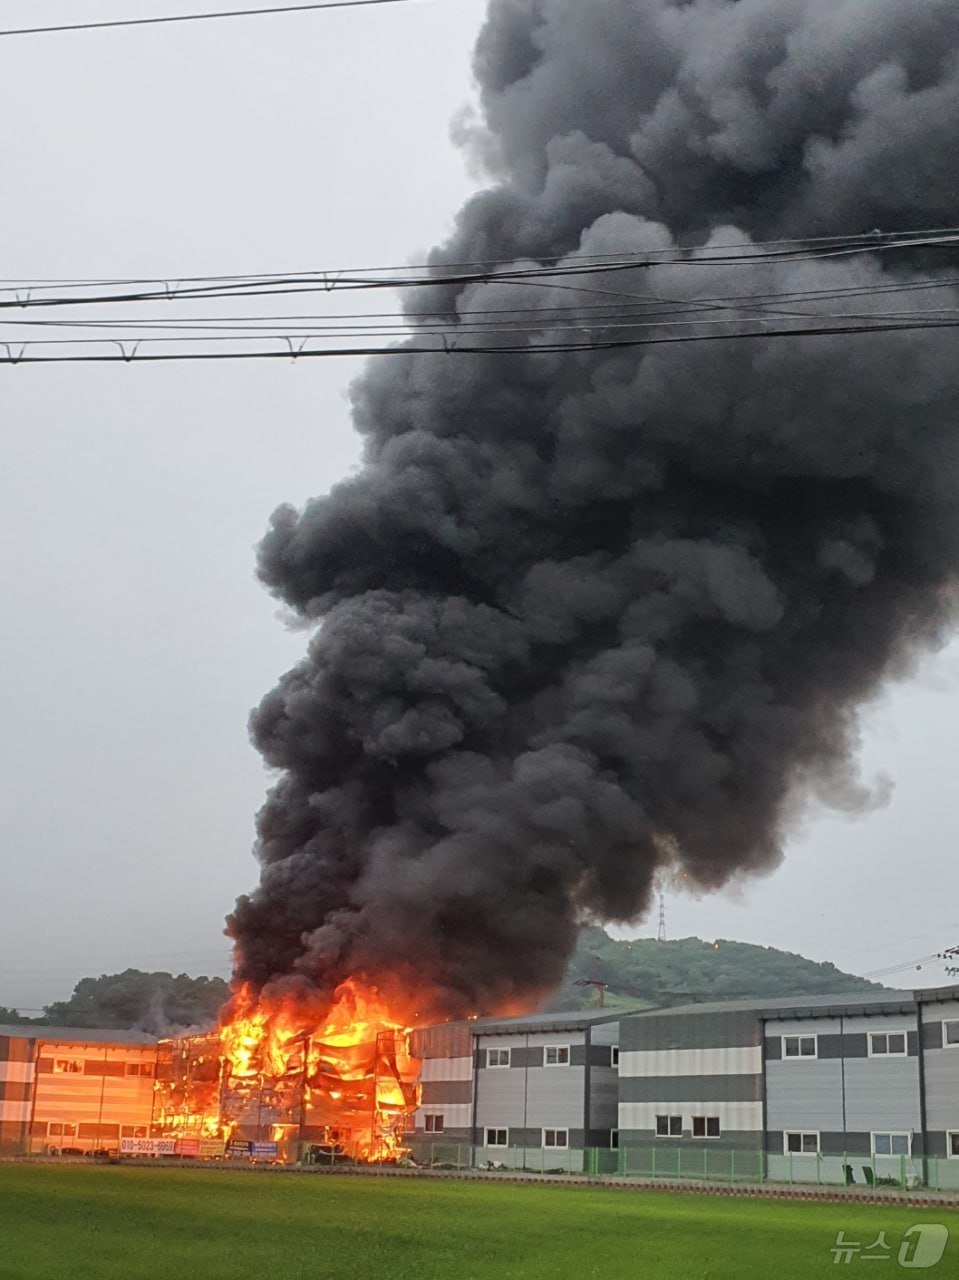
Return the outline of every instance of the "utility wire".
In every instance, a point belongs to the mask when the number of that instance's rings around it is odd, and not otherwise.
[[[323,0],[323,2],[293,4],[234,10],[99,21],[13,29],[0,29],[0,38],[7,37],[146,26],[289,13],[380,6],[390,4],[411,3],[415,0]]]
[[[0,282],[0,294],[14,295],[0,298],[0,309],[165,300],[187,300],[281,295],[291,293],[420,288],[498,283],[529,283],[612,274],[656,267],[689,267],[761,265],[821,260],[916,248],[953,248],[959,245],[959,228],[944,234],[913,233],[864,243],[858,238],[824,247],[775,249],[758,244],[751,246],[753,252],[733,253],[682,249],[638,254],[626,253],[599,257],[570,255],[527,267],[518,266],[515,259],[502,270],[446,264],[417,268],[320,269],[307,272],[235,277],[221,276],[171,278],[134,281]],[[62,291],[83,289],[122,290],[88,296],[68,296]],[[60,289],[53,297],[34,296]]]
[[[556,342],[484,345],[444,341],[441,347],[391,346],[365,346],[316,349],[307,347],[308,335],[296,347],[301,335],[284,335],[286,349],[247,351],[210,351],[140,352],[141,340],[125,342],[119,339],[108,340],[119,349],[116,353],[46,356],[26,354],[35,344],[15,343],[0,340],[0,364],[15,364],[172,362],[177,361],[306,359],[348,357],[447,355],[502,355],[572,354],[633,349],[648,346],[684,343],[758,339],[762,340],[819,336],[843,336],[870,333],[895,333],[925,329],[957,328],[959,323],[957,319],[907,320],[854,326],[819,325],[802,328],[763,329],[729,333],[688,334],[654,337],[589,340],[578,343]]]
[[[586,254],[575,251],[551,255],[535,253],[523,255],[542,264],[621,262],[679,256],[682,261],[696,260],[690,255],[721,250],[789,249],[861,246],[866,252],[875,247],[897,247],[902,244],[935,242],[959,237],[959,225],[935,228],[908,229],[898,232],[882,232],[878,230],[866,233],[760,241],[745,239],[694,247],[677,247],[611,254]],[[210,282],[240,282],[305,274],[321,275],[352,274],[364,272],[397,274],[403,271],[434,272],[439,264],[431,261],[403,266],[350,266],[315,270],[311,273],[286,273],[256,272],[206,276],[125,277],[120,279],[86,278],[0,278],[0,286],[22,287],[31,285],[60,287],[73,286],[105,287],[109,285],[165,284],[174,279],[183,283]],[[515,266],[518,259],[516,255],[510,258],[453,261],[442,264],[446,271],[487,269],[499,266]],[[742,261],[742,255],[735,254],[732,261]]]

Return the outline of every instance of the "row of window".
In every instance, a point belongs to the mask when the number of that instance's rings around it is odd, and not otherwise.
[[[565,1129],[548,1129],[544,1128],[541,1132],[541,1144],[544,1149],[569,1149],[569,1131]],[[484,1130],[485,1146],[492,1147],[507,1148],[509,1144],[509,1129],[489,1127]]]
[[[885,1032],[872,1032],[868,1034],[868,1052],[870,1057],[905,1057],[908,1053],[908,1034],[906,1030]],[[781,1036],[781,1055],[783,1059],[818,1059],[818,1034],[797,1034]],[[571,1065],[570,1046],[566,1045],[544,1046],[542,1065],[547,1067],[566,1066]],[[487,1048],[486,1053],[486,1067],[491,1068],[509,1068],[511,1064],[511,1048]],[[959,1047],[959,1019],[943,1022],[943,1043],[945,1047],[954,1046]],[[610,1065],[616,1068],[619,1064],[619,1046],[610,1046]]]
[[[53,1074],[80,1074],[97,1075],[112,1074],[153,1078],[155,1071],[155,1064],[151,1062],[106,1062],[102,1059],[82,1059],[58,1058],[52,1060],[51,1070]],[[110,1071],[105,1074],[104,1067],[109,1067]]]
[[[47,1136],[51,1138],[69,1138],[98,1136],[92,1131],[105,1127],[92,1124],[80,1124],[73,1122],[50,1121],[47,1125]],[[145,1138],[150,1136],[150,1125],[121,1125],[119,1129],[119,1136],[127,1138]],[[106,1126],[111,1132],[117,1129],[115,1125]]]
[[[704,1138],[721,1138],[720,1122],[718,1117],[712,1116],[692,1116],[690,1126],[690,1131],[693,1137]],[[657,1137],[683,1137],[684,1133],[683,1115],[657,1115],[655,1119],[655,1133]]]
[[[868,1033],[868,1052],[870,1057],[906,1057],[908,1050],[908,1038],[905,1030],[896,1032]],[[785,1035],[781,1037],[783,1059],[818,1059],[818,1034],[805,1034],[803,1035]],[[945,1026],[955,1025],[957,1038],[946,1042],[959,1044],[959,1022]]]
[[[871,1137],[872,1156],[912,1156],[912,1134],[908,1132],[872,1132]],[[784,1153],[788,1155],[820,1155],[820,1134],[816,1131],[793,1131],[784,1133]],[[947,1135],[947,1155],[951,1158],[959,1158],[959,1131],[949,1131]]]
[[[571,1049],[569,1045],[544,1046],[542,1065],[546,1067],[558,1067],[571,1065]],[[486,1053],[486,1067],[491,1068],[510,1068],[512,1061],[511,1055],[513,1051],[509,1048],[487,1048]],[[609,1050],[610,1058],[609,1065],[613,1067],[619,1067],[619,1046],[611,1046]]]

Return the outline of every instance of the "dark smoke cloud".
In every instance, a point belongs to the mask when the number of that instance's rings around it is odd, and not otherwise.
[[[568,355],[425,356],[377,363],[354,388],[355,423],[366,438],[366,468],[300,512],[280,508],[259,553],[262,581],[305,620],[322,622],[304,659],[253,714],[253,739],[280,777],[259,818],[260,887],[231,916],[239,976],[259,985],[292,973],[324,990],[349,974],[396,975],[436,990],[435,1009],[455,1014],[534,997],[558,981],[583,918],[636,918],[660,869],[682,868],[702,887],[773,867],[799,801],[812,793],[852,810],[870,801],[854,770],[858,705],[948,630],[959,551],[959,368],[951,332],[704,343]],[[959,195],[959,9],[954,0],[493,0],[475,59],[484,119],[465,131],[496,182],[469,202],[436,262],[691,247],[691,265],[640,270],[597,282],[644,296],[683,299],[871,284],[950,271],[948,260],[862,258],[720,267],[696,262],[696,245],[948,225]],[[500,283],[417,291],[410,310],[592,305],[596,296]],[[955,307],[956,290],[943,283],[922,305]],[[858,310],[891,303],[862,296]]]

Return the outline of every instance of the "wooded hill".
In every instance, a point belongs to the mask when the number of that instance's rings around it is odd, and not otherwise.
[[[848,993],[881,985],[843,972],[829,962],[822,963],[773,948],[725,940],[710,942],[695,938],[663,942],[648,938],[625,941],[614,939],[601,927],[583,929],[564,984],[550,1003],[550,1009],[570,1010],[590,1008],[600,1003],[597,987],[576,985],[584,981],[606,984],[605,1003],[609,1008],[641,1004],[659,1006],[733,999],[762,999],[792,996]]]

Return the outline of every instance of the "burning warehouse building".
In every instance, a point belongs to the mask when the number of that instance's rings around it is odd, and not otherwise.
[[[347,984],[321,1022],[310,1025],[300,1005],[266,1014],[261,1005],[244,1007],[242,999],[234,1006],[232,1019],[218,1032],[163,1043],[158,1074],[156,1120],[162,1132],[188,1140],[225,1139],[241,1150],[265,1142],[276,1145],[276,1157],[288,1161],[303,1159],[313,1148],[329,1156],[376,1162],[394,1159],[404,1151],[405,1136],[420,1100],[419,1061],[411,1056],[408,1031],[389,1020],[370,994]]]

